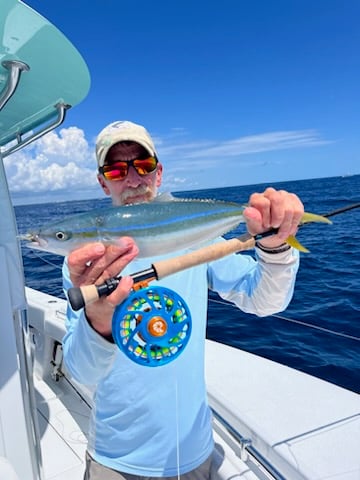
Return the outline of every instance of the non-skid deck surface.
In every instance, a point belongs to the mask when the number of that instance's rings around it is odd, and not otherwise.
[[[45,381],[35,379],[35,389],[40,431],[44,480],[79,480],[83,479],[85,453],[87,440],[86,438],[90,411],[88,406],[74,391],[72,387],[68,385],[66,380],[62,379],[57,383],[50,379],[51,389]]]

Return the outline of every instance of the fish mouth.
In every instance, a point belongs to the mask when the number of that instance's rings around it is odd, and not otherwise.
[[[39,236],[38,234],[29,232],[31,233],[22,234],[18,236],[20,240],[24,240],[27,242],[26,246],[32,248],[44,250],[42,249],[46,248],[48,242]]]

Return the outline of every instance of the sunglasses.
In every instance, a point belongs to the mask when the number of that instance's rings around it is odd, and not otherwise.
[[[114,181],[115,180],[123,180],[127,176],[129,171],[129,167],[132,166],[140,176],[144,176],[149,174],[156,170],[158,162],[157,157],[150,156],[144,159],[136,159],[128,161],[118,161],[111,164],[105,165],[103,167],[99,167],[99,172],[104,176],[106,180]]]

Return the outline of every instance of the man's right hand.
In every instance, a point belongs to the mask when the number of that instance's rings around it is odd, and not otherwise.
[[[68,265],[70,277],[74,287],[94,284],[99,285],[104,283],[104,281],[119,274],[138,254],[138,248],[133,240],[129,237],[122,237],[117,243],[107,246],[101,243],[90,243],[71,252],[68,257]],[[107,336],[111,334],[112,328],[112,317],[116,306],[127,298],[133,285],[133,281],[131,277],[125,275],[121,280],[115,290],[109,296],[100,298],[100,299],[86,306],[85,311],[88,320],[96,331],[103,336]]]

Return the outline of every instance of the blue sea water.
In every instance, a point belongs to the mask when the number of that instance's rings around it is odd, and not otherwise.
[[[333,225],[310,225],[302,227],[298,235],[299,240],[310,249],[310,254],[301,254],[301,261],[294,296],[287,310],[278,315],[262,318],[244,313],[210,292],[207,337],[262,356],[306,372],[356,392],[360,391],[360,209],[355,209],[332,217]],[[272,186],[295,192],[303,201],[308,212],[325,213],[360,202],[360,175],[339,177],[276,183]],[[37,252],[26,247],[22,248],[26,285],[52,295],[63,296],[61,285],[61,272],[62,258],[45,252]],[[109,203],[108,199],[93,200],[19,206],[15,207],[19,232],[24,233],[34,227],[65,216],[85,211]],[[199,198],[210,198],[246,202],[250,194],[264,189],[264,185],[245,186],[177,193],[176,196],[188,196]],[[243,225],[238,230],[226,236],[230,237],[243,231]]]

